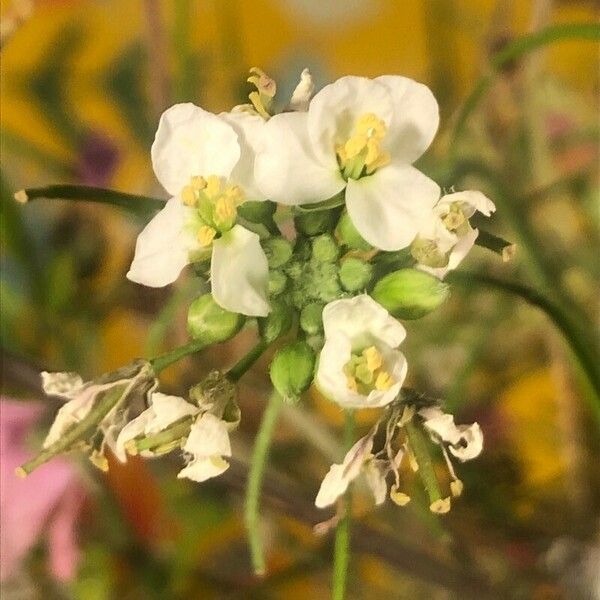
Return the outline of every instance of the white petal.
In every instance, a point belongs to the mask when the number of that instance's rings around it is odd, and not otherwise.
[[[427,272],[441,279],[443,279],[449,271],[454,270],[468,254],[474,245],[479,232],[477,229],[472,229],[462,236],[458,240],[452,249],[449,256],[448,263],[445,267],[435,268],[418,264],[417,269]]]
[[[399,346],[406,337],[406,330],[400,323],[389,314],[387,310],[366,294],[362,294],[349,299],[336,300],[326,305],[323,311],[323,324],[326,338],[340,331],[356,344],[369,344],[369,340],[362,338],[373,338],[382,342],[393,348]]]
[[[220,117],[233,127],[237,134],[241,152],[239,160],[233,169],[229,178],[230,182],[241,186],[244,192],[246,201],[260,201],[266,199],[258,187],[255,180],[255,158],[262,141],[263,130],[266,123],[263,118],[257,115],[245,112],[231,112],[229,113],[220,113]]]
[[[192,235],[185,229],[185,225],[191,214],[191,209],[185,207],[179,198],[171,198],[160,212],[153,218],[139,235],[137,239],[134,258],[127,276],[131,281],[152,287],[162,287],[175,281],[184,267],[190,262],[189,251],[195,246],[195,241]]]
[[[66,431],[86,417],[94,405],[94,400],[97,393],[97,386],[90,386],[90,388],[85,389],[74,398],[66,403],[59,409],[44,441],[43,446],[45,448],[49,447],[60,439]]]
[[[329,471],[323,480],[316,498],[315,503],[318,508],[324,508],[334,503],[347,490],[348,486],[360,473],[364,463],[370,455],[373,447],[373,434],[371,433],[357,441],[347,453],[342,464],[335,464],[331,466]]]
[[[240,158],[240,149],[237,135],[231,126],[217,116],[189,103],[175,105],[165,111],[161,117],[151,152],[153,168],[158,179],[165,189],[173,196],[179,194],[184,186],[188,184],[191,177],[198,175],[204,176],[215,175],[227,178]]]
[[[478,423],[474,423],[470,425],[462,425],[456,426],[452,415],[444,413],[438,408],[428,408],[419,410],[419,415],[423,417],[424,421],[424,427],[430,434],[435,441],[441,440],[449,445],[450,452],[463,462],[474,458],[481,453],[483,446],[483,435],[480,427]]]
[[[42,387],[45,394],[66,399],[71,399],[79,392],[82,387],[84,382],[79,374],[72,372],[48,372],[44,371],[40,373],[42,381]]]
[[[313,80],[309,70],[306,68],[302,71],[300,80],[293,92],[287,108],[292,111],[307,111],[315,88]]]
[[[167,428],[172,424],[181,419],[188,416],[193,416],[199,412],[199,408],[179,397],[167,395],[159,392],[154,392],[151,397],[151,409],[153,414],[153,418],[147,425],[145,429],[146,434],[150,434],[157,433]]]
[[[128,442],[145,433],[147,427],[155,417],[153,409],[150,407],[128,423],[122,428],[117,437],[114,450],[116,455],[120,462],[126,462],[127,456],[125,446]]]
[[[266,316],[270,310],[268,299],[268,262],[260,243],[258,235],[245,229],[241,225],[237,225],[213,242],[213,248],[211,266],[211,278],[212,294],[216,302],[223,308],[230,311],[251,316]]]
[[[366,113],[373,113],[387,125],[391,124],[394,111],[392,97],[386,86],[373,80],[363,77],[347,76],[339,79],[333,83],[326,86],[314,96],[310,104],[308,112],[308,129],[313,148],[320,160],[328,160],[335,159],[335,149],[337,145],[344,143],[353,135],[357,120]]]
[[[443,196],[440,200],[440,205],[447,205],[458,202],[467,204],[471,210],[465,212],[468,219],[477,211],[488,217],[496,210],[495,204],[486,196],[482,192],[474,190],[465,190],[467,191],[454,192]]]
[[[197,458],[205,458],[213,456],[231,456],[231,449],[228,432],[225,422],[210,413],[205,413],[198,418],[192,426],[189,436],[184,445],[183,450]]]
[[[219,476],[229,468],[229,463],[220,456],[212,456],[210,457],[197,459],[192,461],[178,473],[177,478],[187,478],[197,482],[202,482],[214,477]]]
[[[387,149],[396,160],[401,160],[410,165],[423,154],[433,140],[439,125],[439,108],[437,102],[430,89],[424,85],[406,77],[386,75],[376,78],[375,81],[382,84],[387,88],[393,99],[394,114],[386,137]]]
[[[398,250],[408,246],[420,230],[425,220],[430,216],[432,207],[439,198],[440,190],[438,185],[415,168],[409,166],[401,167],[394,165],[389,165],[380,169],[372,175],[358,180],[349,180],[346,192],[346,206],[353,224],[365,240],[377,248],[388,251]]]
[[[255,169],[256,180],[261,190],[266,197],[281,204],[294,205],[316,203],[330,198],[344,188],[345,182],[342,177],[333,151],[324,159],[319,159],[315,156],[308,134],[307,124],[308,120],[307,113],[295,112],[276,115],[267,122],[263,131],[263,144],[256,158]]]
[[[388,466],[387,461],[376,459],[372,459],[367,461],[364,467],[364,470],[367,483],[375,499],[375,503],[378,505],[384,503],[387,497],[388,488],[386,480],[386,475],[388,471]]]

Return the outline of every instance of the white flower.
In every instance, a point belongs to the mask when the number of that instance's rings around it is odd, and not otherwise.
[[[447,444],[450,452],[462,462],[476,458],[481,452],[483,448],[483,435],[479,424],[476,422],[470,425],[455,425],[453,416],[445,413],[439,408],[433,407],[419,410],[419,414],[424,420],[424,427],[429,433],[433,441],[439,444]]]
[[[368,243],[383,250],[397,250],[408,246],[415,237],[439,196],[440,190],[436,183],[411,166],[429,146],[437,130],[439,119],[437,102],[428,88],[410,79],[398,76],[383,76],[372,80],[359,77],[344,77],[322,89],[311,101],[307,112],[285,113],[273,116],[264,126],[263,143],[256,160],[256,179],[266,197],[283,204],[296,205],[316,203],[329,199],[345,189],[345,201],[348,212],[356,228]]]
[[[426,221],[417,238],[412,244],[411,251],[413,255],[419,263],[418,268],[431,274],[441,279],[450,271],[456,268],[468,254],[476,241],[479,231],[471,227],[469,220],[475,213],[479,212],[488,217],[495,211],[495,206],[492,201],[479,191],[463,191],[447,194],[442,196],[431,212],[430,218]]]
[[[199,408],[179,397],[167,395],[156,391],[150,397],[150,406],[137,417],[125,425],[119,434],[116,443],[115,453],[121,462],[126,462],[126,444],[138,437],[156,434],[166,429],[181,419],[194,416],[199,412]],[[153,451],[143,451],[139,454],[149,457],[156,455]]]
[[[315,382],[322,393],[345,408],[381,407],[391,402],[398,394],[406,376],[407,364],[404,356],[397,348],[406,336],[405,328],[382,307],[367,295],[360,295],[353,298],[334,301],[328,304],[323,311],[325,343],[321,352]]]
[[[223,457],[231,457],[231,448],[229,439],[228,426],[225,421],[210,413],[203,413],[192,426],[191,431],[184,446],[183,450],[191,456],[191,460],[184,469],[179,472],[178,478],[188,478],[195,481],[200,482],[219,475],[229,468],[229,464]]]
[[[377,425],[364,437],[358,440],[347,453],[344,458],[342,464],[333,464],[322,481],[315,503],[318,508],[324,508],[333,504],[341,496],[345,493],[349,485],[362,473],[366,474],[367,482],[376,500],[376,504],[381,504],[387,496],[387,485],[385,481],[385,475],[388,469],[382,470],[379,464],[386,462],[374,459],[372,453],[374,436],[377,430]]]
[[[267,299],[268,265],[257,235],[236,224],[238,205],[247,200],[264,200],[254,181],[254,155],[263,121],[259,116],[244,113],[213,115],[191,103],[174,105],[162,115],[152,148],[152,160],[155,174],[165,189],[173,196],[138,236],[134,259],[127,276],[130,280],[152,287],[162,287],[175,281],[184,267],[195,260],[207,257],[212,248],[211,275],[213,296],[218,304],[227,310],[253,316],[266,316],[270,310]]]

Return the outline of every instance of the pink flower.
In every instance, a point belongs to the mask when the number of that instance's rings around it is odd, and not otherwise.
[[[79,554],[75,529],[77,518],[83,503],[85,493],[74,469],[68,462],[57,459],[22,480],[14,474],[15,469],[29,458],[26,443],[27,434],[43,411],[41,403],[13,401],[7,398],[0,398],[0,554],[2,558],[0,565],[0,580],[5,580],[17,570],[21,562],[42,535],[46,535],[49,552],[49,570],[57,579],[66,580],[74,576]]]

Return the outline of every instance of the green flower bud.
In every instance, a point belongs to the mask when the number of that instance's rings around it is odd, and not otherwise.
[[[312,384],[315,359],[314,352],[305,341],[297,341],[282,348],[276,353],[271,364],[270,371],[271,380],[278,393],[287,401],[296,402],[300,396]]]
[[[367,251],[373,248],[370,244],[363,239],[354,225],[347,212],[345,210],[340,218],[336,228],[336,234],[341,243],[351,249]]]
[[[323,330],[322,314],[324,306],[322,303],[313,302],[307,305],[302,310],[300,316],[300,327],[309,335],[315,335],[319,333]]]
[[[295,226],[297,231],[307,236],[314,236],[332,230],[337,220],[339,213],[339,209],[331,209],[333,210],[314,211],[297,213],[294,220]]]
[[[353,292],[365,289],[371,281],[373,274],[373,268],[371,264],[356,258],[348,258],[342,262],[339,273],[339,277],[342,287],[348,291]]]
[[[270,343],[287,332],[291,327],[293,316],[292,308],[284,302],[280,300],[273,300],[271,303],[271,311],[267,317],[258,319],[259,332],[261,336],[266,342]]]
[[[269,267],[272,269],[276,269],[288,262],[292,255],[293,250],[292,243],[281,237],[266,238],[262,243],[262,245],[268,260]]]
[[[270,296],[276,296],[280,294],[285,290],[287,282],[287,278],[285,274],[280,271],[277,270],[269,272],[268,291]]]
[[[188,331],[193,338],[204,340],[207,344],[211,344],[223,342],[234,336],[241,328],[246,318],[242,315],[228,311],[220,307],[214,300],[211,294],[206,294],[194,300],[190,306],[188,311],[187,326]]]
[[[276,210],[276,204],[269,201],[245,201],[237,207],[237,212],[242,218],[254,223],[270,223]]]
[[[373,298],[394,316],[403,319],[418,319],[439,307],[447,298],[449,294],[449,286],[430,274],[414,269],[407,268],[396,271],[387,275],[377,282],[371,294]]]
[[[339,255],[339,248],[333,237],[328,234],[324,234],[317,237],[312,240],[312,259],[321,262],[335,262]]]

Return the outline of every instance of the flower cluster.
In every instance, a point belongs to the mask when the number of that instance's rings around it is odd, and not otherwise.
[[[309,72],[305,69],[290,99],[279,101],[276,83],[259,69],[251,69],[249,103],[217,115],[189,103],[172,106],[162,115],[151,151],[154,172],[170,198],[139,235],[128,279],[147,286],[160,287],[173,283],[188,264],[210,284],[210,293],[195,300],[188,310],[188,328],[192,337],[208,345],[229,339],[250,319],[256,319],[264,348],[292,331],[295,339],[279,344],[269,371],[274,387],[286,401],[296,401],[313,383],[323,395],[344,409],[381,408],[384,414],[367,435],[356,442],[341,464],[332,465],[315,500],[319,508],[331,505],[362,472],[378,504],[389,495],[400,506],[410,499],[401,490],[400,469],[405,456],[416,471],[419,467],[429,492],[438,488],[422,464],[428,438],[440,447],[448,466],[451,494],[458,497],[462,488],[450,457],[469,461],[483,449],[479,425],[459,426],[436,405],[403,389],[409,367],[400,348],[407,333],[398,319],[416,319],[437,308],[448,297],[447,272],[457,267],[476,242],[479,232],[469,221],[477,213],[489,217],[496,207],[479,191],[452,191],[444,194],[437,183],[412,165],[430,146],[440,123],[437,102],[428,87],[402,76],[344,77],[316,92]],[[124,376],[115,373],[85,385],[78,376],[66,374],[43,375],[47,392],[70,400],[58,413],[36,466],[54,454],[83,444],[99,466],[105,466],[104,445],[108,445],[121,461],[131,454],[153,457],[181,448],[189,461],[179,475],[199,482],[224,472],[231,452],[229,433],[240,422],[233,377],[218,372],[190,390],[188,399],[156,392],[158,384],[152,365],[141,360]],[[437,493],[430,497],[433,512],[449,510],[449,497]],[[388,491],[387,476],[395,480]]]

